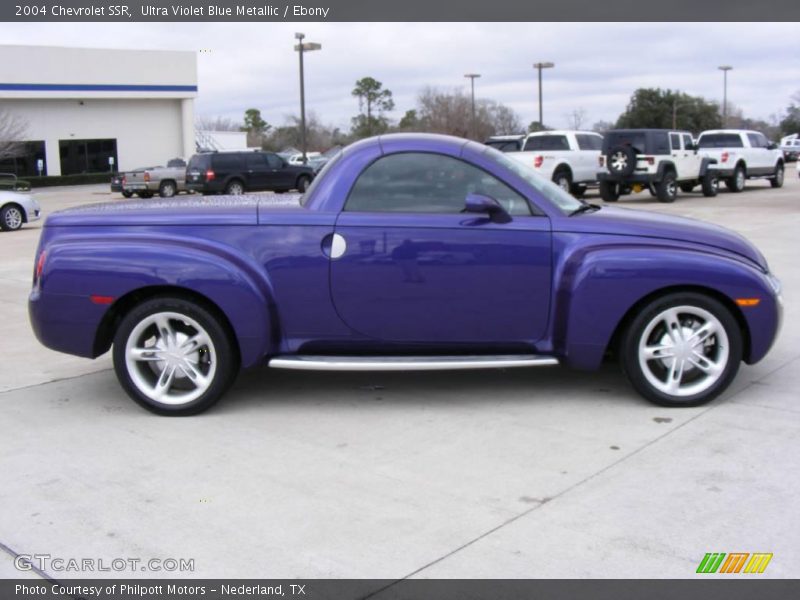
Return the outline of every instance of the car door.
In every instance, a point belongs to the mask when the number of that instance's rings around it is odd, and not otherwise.
[[[245,168],[248,180],[247,184],[248,190],[262,190],[270,188],[270,171],[265,154],[257,151],[245,155]]]
[[[281,157],[274,153],[265,153],[266,159],[269,165],[270,189],[288,190],[294,187],[295,179],[295,174],[293,168],[285,161]]]
[[[686,179],[686,158],[684,150],[683,150],[679,133],[672,132],[669,134],[669,138],[671,153],[671,157],[676,169],[678,179]]]
[[[331,294],[336,311],[350,328],[365,336],[388,342],[449,345],[466,344],[513,346],[518,343],[531,343],[544,335],[549,312],[551,272],[551,238],[549,218],[533,215],[528,200],[508,185],[474,165],[448,155],[427,153],[399,153],[383,156],[366,168],[355,181],[335,226],[338,248],[331,262]],[[468,193],[481,193],[495,198],[511,215],[509,222],[462,212]]]
[[[684,153],[686,161],[685,165],[685,175],[688,177],[699,177],[700,169],[702,162],[702,157],[695,148],[693,139],[689,133],[682,133],[681,136]]]
[[[575,181],[594,182],[597,178],[597,173],[600,169],[598,160],[602,146],[602,136],[591,133],[575,134],[578,151],[579,149],[577,163],[580,167],[576,170],[575,177]]]

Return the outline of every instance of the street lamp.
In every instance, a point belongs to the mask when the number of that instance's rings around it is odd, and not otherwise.
[[[479,74],[473,73],[469,73],[464,75],[465,78],[469,78],[471,82],[471,108],[472,118],[471,122],[472,136],[474,139],[476,135],[476,123],[475,100],[475,79],[482,76]]]
[[[301,33],[295,33],[295,38],[299,41],[294,46],[294,50],[299,52],[300,97],[301,113],[301,140],[302,160],[303,164],[307,163],[306,129],[305,112],[304,79],[304,61],[303,57],[305,52],[320,50],[322,44],[308,42],[304,43],[305,34]]]
[[[538,81],[539,103],[539,123],[542,128],[544,128],[543,119],[542,96],[542,69],[552,68],[556,65],[552,62],[540,62],[538,63],[534,63],[533,67],[538,70]]]
[[[727,126],[727,72],[733,69],[733,67],[729,65],[718,66],[718,69],[723,71],[724,81],[723,109],[723,127]]]

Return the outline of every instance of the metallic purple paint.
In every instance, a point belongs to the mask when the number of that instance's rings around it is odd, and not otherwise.
[[[551,354],[578,368],[597,368],[617,327],[642,300],[669,289],[701,289],[727,303],[743,326],[747,362],[756,362],[766,354],[777,333],[781,309],[763,256],[744,238],[721,228],[691,220],[613,208],[571,217],[519,175],[488,158],[482,145],[442,136],[396,135],[362,141],[349,147],[313,184],[304,207],[292,199],[216,198],[92,205],[50,215],[45,225],[37,254],[47,251],[43,273],[30,295],[29,309],[34,332],[45,346],[90,358],[108,350],[117,318],[137,299],[155,291],[179,291],[203,298],[222,314],[236,336],[243,368],[262,363],[272,355],[311,352],[439,353],[512,351]],[[371,213],[342,212],[349,191],[362,170],[384,154],[409,151],[447,154],[470,162],[506,182],[530,201],[534,214],[499,224],[479,215]],[[348,240],[348,252],[339,260],[330,260],[323,250],[323,240],[338,232]],[[758,306],[742,309],[734,305],[737,297],[760,297]],[[112,296],[116,301],[110,306],[91,303],[90,295]]]

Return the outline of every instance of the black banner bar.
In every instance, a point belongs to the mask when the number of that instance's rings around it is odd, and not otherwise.
[[[577,600],[585,599],[598,600],[781,600],[800,597],[800,580],[759,580],[750,574],[724,579],[662,580],[209,580],[164,580],[67,579],[46,581],[32,579],[0,580],[0,598],[7,600],[37,599],[42,600],[220,600],[226,599],[257,600],[288,598],[295,600]]]
[[[300,0],[288,2],[280,0],[13,0],[0,4],[0,21],[41,22],[96,21],[115,22],[188,22],[197,21],[240,22],[293,22],[316,21],[343,22],[566,22],[707,21],[716,22],[731,21],[800,21],[800,3],[795,0],[727,0],[721,1],[673,0],[511,0]]]

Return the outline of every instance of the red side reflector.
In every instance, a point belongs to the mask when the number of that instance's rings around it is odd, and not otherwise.
[[[722,163],[726,163],[728,161],[729,157],[729,153],[727,152],[723,152],[721,155],[721,161]]]
[[[95,295],[90,295],[90,299],[93,303],[101,305],[105,305],[113,303],[114,297],[109,296]]]
[[[743,307],[750,307],[757,306],[760,302],[760,298],[736,298],[736,304]]]
[[[43,270],[46,258],[46,251],[42,251],[39,256],[36,266],[35,271],[35,280],[40,280]]]

